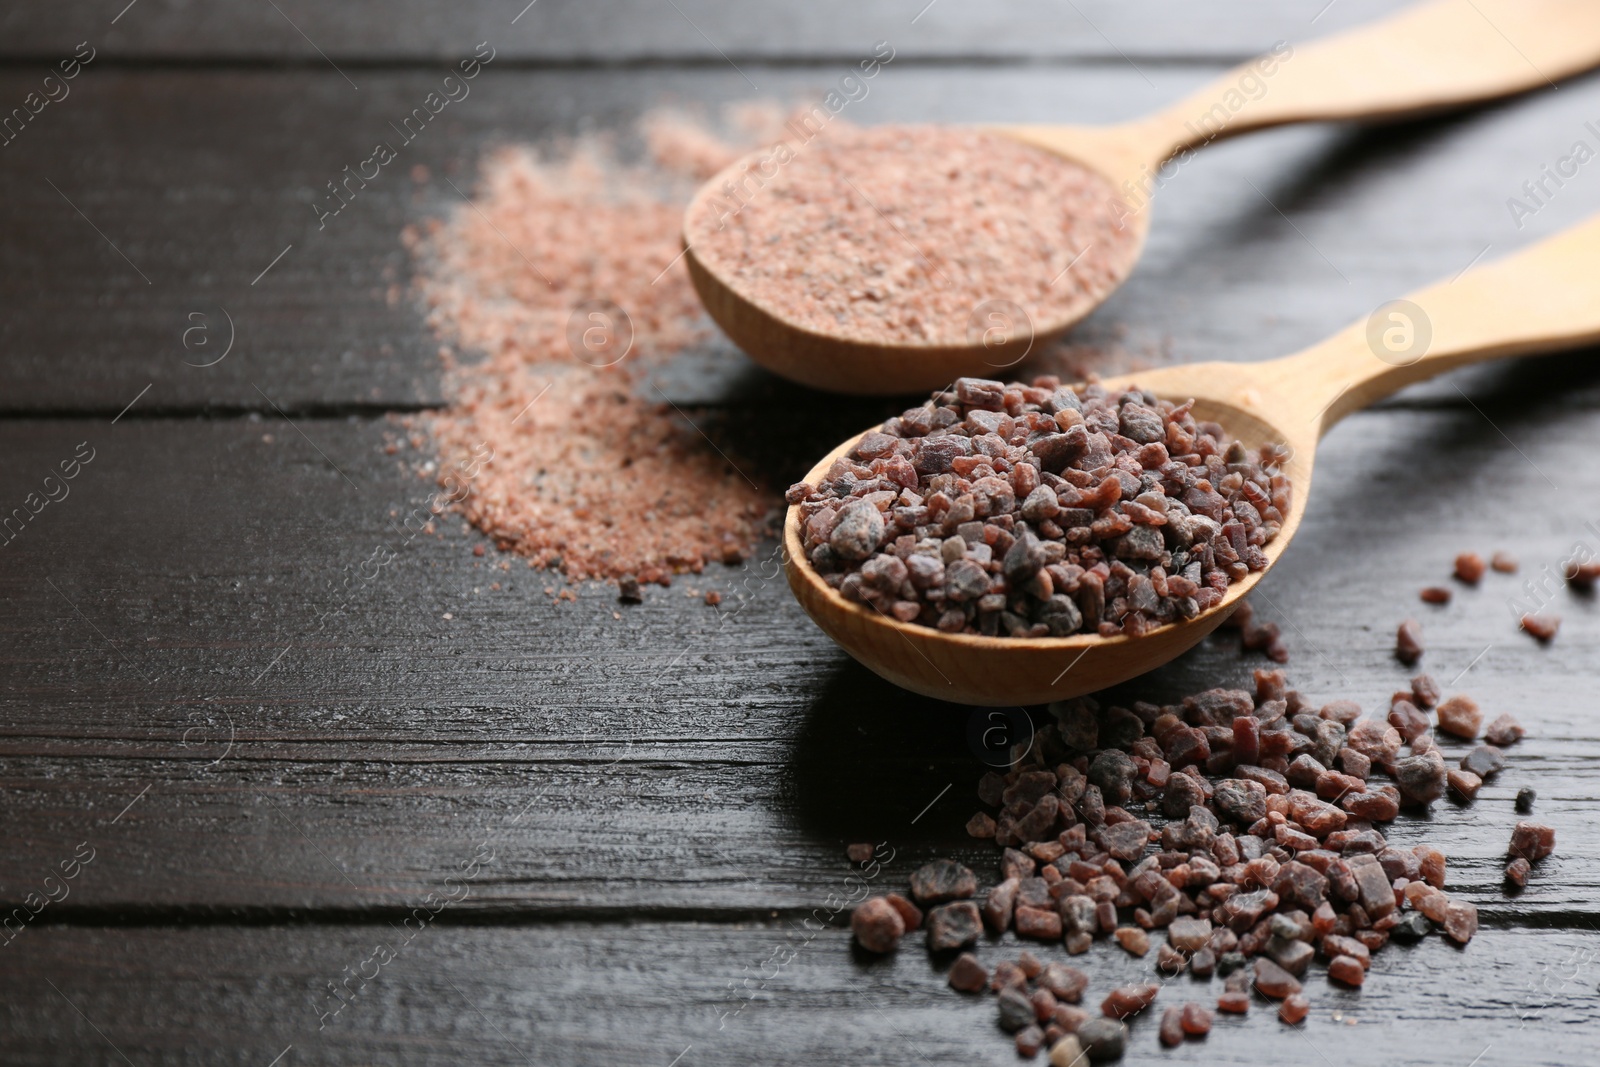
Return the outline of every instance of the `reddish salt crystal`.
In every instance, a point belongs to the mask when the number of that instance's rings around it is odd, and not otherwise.
[[[1144,778],[1149,784],[1157,788],[1165,788],[1170,780],[1171,766],[1164,759],[1151,758]]]
[[[1347,740],[1349,746],[1369,758],[1372,764],[1381,767],[1391,766],[1403,742],[1398,732],[1382,720],[1370,718],[1360,720],[1350,727]]]
[[[1190,953],[1199,951],[1205,944],[1213,932],[1212,924],[1208,919],[1180,918],[1170,924],[1167,934],[1169,946],[1180,952]]]
[[[1270,926],[1266,920],[1261,920],[1256,926],[1240,935],[1238,950],[1242,955],[1253,956],[1262,950],[1271,938]]]
[[[1555,830],[1547,825],[1531,821],[1518,821],[1514,827],[1509,852],[1511,856],[1525,858],[1531,863],[1537,862],[1554,852]]]
[[[887,953],[894,949],[905,932],[905,924],[897,910],[883,897],[870,897],[854,909],[851,920],[852,929],[857,940],[865,950],[876,953]]]
[[[1597,582],[1600,582],[1600,560],[1586,560],[1575,557],[1565,562],[1563,566],[1564,577],[1573,588],[1582,592],[1592,592]]]
[[[1497,717],[1486,726],[1484,737],[1486,741],[1497,747],[1504,747],[1514,743],[1524,736],[1525,730],[1509,712]]]
[[[1419,862],[1419,875],[1428,885],[1442,889],[1445,883],[1447,868],[1447,855],[1435,846],[1425,845],[1414,846],[1412,850]]]
[[[1336,802],[1344,796],[1363,792],[1366,784],[1362,778],[1332,770],[1326,770],[1316,778],[1315,791],[1319,797],[1329,801]]]
[[[1345,812],[1330,804],[1318,799],[1311,794],[1298,791],[1290,796],[1290,816],[1309,833],[1321,838],[1343,827],[1348,818]]]
[[[1377,952],[1390,940],[1387,932],[1374,929],[1361,929],[1354,932],[1351,936],[1368,948],[1369,952]]]
[[[1081,955],[1087,952],[1093,945],[1093,935],[1087,931],[1074,931],[1066,934],[1064,938],[1064,947],[1069,955]]]
[[[1109,1018],[1125,1019],[1148,1008],[1156,998],[1161,986],[1155,983],[1147,983],[1122,986],[1114,988],[1103,1001],[1101,1007],[1103,1015]]]
[[[1058,963],[1050,963],[1039,976],[1039,985],[1048,990],[1059,1000],[1074,1003],[1079,1002],[1088,983],[1088,976],[1079,969]]]
[[[1469,584],[1478,584],[1487,569],[1484,561],[1478,553],[1468,552],[1457,556],[1454,563],[1454,574],[1456,578]]]
[[[1281,865],[1273,856],[1265,855],[1250,861],[1244,865],[1243,878],[1241,884],[1266,887],[1271,885],[1276,878]]]
[[[1503,551],[1496,551],[1490,559],[1490,567],[1497,572],[1504,573],[1515,573],[1518,569],[1518,561],[1508,553]]]
[[[1521,628],[1542,643],[1548,643],[1555,637],[1559,629],[1561,622],[1560,616],[1553,613],[1531,613],[1522,616],[1520,622]]]
[[[1189,970],[1196,978],[1209,978],[1215,971],[1217,965],[1216,952],[1208,945],[1195,952],[1189,962]]]
[[[1409,742],[1414,741],[1428,730],[1429,724],[1427,716],[1407,699],[1394,700],[1386,720],[1400,733],[1403,740]]]
[[[1395,904],[1393,889],[1382,867],[1375,858],[1367,855],[1358,855],[1347,858],[1345,862],[1355,880],[1359,895],[1359,903],[1369,917],[1380,917],[1394,910]]]
[[[1113,879],[1108,876],[1102,875],[1091,879],[1085,884],[1086,894],[1098,902],[1103,903],[1113,901],[1120,895],[1121,889]]]
[[[1483,714],[1476,702],[1464,695],[1457,695],[1439,704],[1436,711],[1440,729],[1454,736],[1469,740],[1476,738],[1483,719]]]
[[[1012,961],[1000,961],[995,966],[989,981],[989,987],[997,992],[1007,988],[1022,988],[1026,986],[1027,977],[1023,972],[1018,964]]]
[[[1037,979],[1042,973],[1045,965],[1032,953],[1025,949],[1019,954],[1017,962],[1019,967],[1028,979]]]
[[[1099,877],[1104,873],[1102,869],[1096,865],[1088,863],[1082,860],[1073,860],[1065,873],[1070,877],[1080,882],[1085,883]]]
[[[1346,747],[1340,750],[1338,757],[1339,764],[1345,774],[1355,779],[1359,782],[1364,782],[1370,773],[1372,764],[1370,757],[1352,748]]]
[[[1299,830],[1294,829],[1291,825],[1284,823],[1277,826],[1274,832],[1274,837],[1277,844],[1285,848],[1296,851],[1302,851],[1316,848],[1318,843],[1316,838]]]
[[[1463,901],[1451,901],[1441,922],[1446,935],[1456,942],[1463,944],[1468,943],[1477,930],[1478,922],[1476,905]]]
[[[1285,1024],[1296,1025],[1303,1021],[1309,1012],[1309,1000],[1303,993],[1294,993],[1285,998],[1279,1007],[1279,1017]]]
[[[1050,864],[1065,854],[1066,849],[1056,840],[1034,842],[1026,846],[1026,850],[1031,857],[1042,864]],[[1061,875],[1055,868],[1046,866],[1041,873],[1048,880],[1053,880]]]
[[[1256,958],[1254,966],[1254,988],[1264,996],[1274,999],[1280,999],[1301,990],[1301,983],[1291,974],[1272,960],[1264,958]]]
[[[1292,860],[1283,864],[1272,884],[1272,889],[1284,904],[1298,904],[1308,908],[1315,908],[1325,900],[1328,892],[1328,878],[1307,864]]]
[[[1014,927],[1018,936],[1052,941],[1060,938],[1063,934],[1062,920],[1056,909],[1028,907],[1020,904],[1015,908],[1014,919]]]
[[[1074,1033],[1091,1017],[1091,1013],[1085,1009],[1071,1005],[1058,1003],[1053,1015],[1053,1024],[1059,1026],[1067,1033]]]
[[[972,953],[963,953],[953,962],[948,978],[948,983],[952,988],[962,992],[973,993],[981,992],[988,984],[989,974]]]
[[[1322,706],[1318,713],[1321,718],[1342,723],[1349,727],[1362,717],[1362,709],[1357,702],[1349,700],[1336,700]]]
[[[1164,1008],[1159,1029],[1159,1039],[1161,1044],[1167,1047],[1175,1047],[1183,1043],[1185,1034],[1182,1024],[1182,1009],[1175,1004]]]
[[[1364,968],[1369,967],[1371,962],[1370,952],[1364,944],[1352,937],[1335,934],[1330,934],[1323,938],[1320,946],[1323,954],[1329,958],[1342,957],[1354,958]]]
[[[1427,891],[1419,895],[1418,899],[1413,902],[1413,906],[1431,920],[1440,923],[1444,921],[1452,902],[1447,894],[1442,891],[1428,887]]]
[[[1226,992],[1219,997],[1217,1004],[1217,1010],[1225,1013],[1243,1015],[1248,1013],[1250,1002],[1250,994],[1243,992]]]
[[[1336,914],[1332,906],[1327,900],[1318,905],[1312,916],[1312,922],[1315,932],[1320,935],[1325,935],[1333,929],[1336,918]]]
[[[1405,619],[1397,629],[1395,655],[1403,663],[1409,665],[1416,663],[1423,653],[1422,631],[1419,623],[1413,619]]]
[[[1439,701],[1441,694],[1438,686],[1434,679],[1429,674],[1423,673],[1411,678],[1411,688],[1412,698],[1417,707],[1425,710],[1432,709]]]
[[[1037,865],[1035,861],[1025,853],[1009,847],[1003,851],[1001,861],[1001,876],[1005,879],[1030,877],[1034,875]]]
[[[1100,931],[1109,933],[1117,928],[1116,906],[1110,901],[1102,901],[1096,905],[1095,914]]]
[[[971,870],[960,864],[950,860],[938,859],[923,865],[910,875],[910,884],[913,898],[921,904],[932,904],[973,897],[977,888],[976,878]]]
[[[1525,858],[1517,857],[1509,862],[1505,871],[1505,880],[1509,883],[1518,887],[1525,887],[1530,873],[1530,864]]]
[[[1412,803],[1426,805],[1440,798],[1444,794],[1446,783],[1446,767],[1442,757],[1436,750],[1423,754],[1404,757],[1396,761],[1394,774],[1401,793]]]
[[[1305,753],[1293,758],[1284,774],[1290,785],[1302,789],[1312,789],[1318,776],[1326,772],[1326,767],[1309,754]]]
[[[921,910],[908,899],[897,893],[890,893],[885,895],[885,899],[900,915],[904,923],[906,932],[916,931],[921,928],[923,917]]]
[[[991,931],[999,933],[1009,928],[1012,921],[1014,906],[1020,883],[1018,878],[1010,877],[988,890],[982,909],[982,915],[985,923]]]
[[[1423,588],[1420,592],[1420,599],[1427,603],[1437,605],[1447,604],[1452,598],[1452,591],[1446,587],[1434,586]]]
[[[1187,1002],[1182,1006],[1181,1025],[1185,1034],[1189,1036],[1202,1037],[1210,1032],[1213,1022],[1212,1013],[1196,1002]]]
[[[1399,879],[1415,880],[1420,870],[1420,861],[1414,852],[1386,846],[1376,854],[1385,874],[1391,881]]]
[[[970,901],[964,900],[935,907],[926,915],[927,942],[930,950],[936,952],[963,948],[974,944],[982,930],[982,922],[977,906]]]
[[[1297,977],[1303,974],[1316,952],[1309,943],[1297,940],[1287,941],[1274,935],[1266,944],[1264,950],[1270,959],[1290,974]]]
[[[1236,716],[1233,721],[1233,757],[1236,762],[1242,764],[1255,764],[1259,756],[1260,721],[1253,715]]]
[[[1449,769],[1447,773],[1447,784],[1451,794],[1465,801],[1470,801],[1474,799],[1482,785],[1482,779],[1472,772],[1459,769]]]
[[[1258,783],[1264,787],[1269,796],[1267,811],[1276,810],[1270,797],[1284,795],[1289,792],[1290,785],[1284,774],[1263,766],[1241,766],[1236,770],[1240,778]]]
[[[1347,795],[1339,800],[1339,805],[1350,814],[1358,818],[1373,822],[1388,822],[1397,817],[1399,809],[1399,793],[1391,786],[1383,786],[1368,792]]]
[[[1043,1046],[1045,1039],[1044,1031],[1037,1026],[1027,1026],[1017,1032],[1014,1036],[1014,1042],[1019,1058],[1030,1059],[1036,1057]]]
[[[1058,1000],[1046,989],[1036,989],[1031,995],[1030,1000],[1033,1005],[1036,1019],[1041,1023],[1049,1021],[1053,1018],[1055,1008],[1058,1006]]]
[[[972,837],[982,839],[991,839],[995,836],[996,826],[995,819],[986,813],[980,812],[973,815],[966,824],[966,831]]]
[[[1096,903],[1093,898],[1082,894],[1070,894],[1058,900],[1057,909],[1062,918],[1064,930],[1071,932],[1087,932],[1092,934],[1097,928]]]
[[[1328,977],[1337,982],[1343,982],[1347,985],[1359,985],[1366,981],[1366,968],[1362,967],[1362,962],[1356,958],[1345,955],[1339,955],[1328,962]]]
[[[1149,948],[1149,936],[1144,930],[1136,927],[1119,927],[1114,930],[1113,935],[1121,947],[1134,956],[1141,957],[1147,953]]]

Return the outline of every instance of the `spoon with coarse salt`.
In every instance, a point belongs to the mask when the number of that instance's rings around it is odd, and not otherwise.
[[[805,555],[799,505],[789,508],[784,531],[785,568],[792,591],[818,625],[857,660],[887,680],[918,693],[960,703],[995,706],[1043,703],[1100,690],[1164,664],[1193,646],[1225,620],[1283,554],[1301,523],[1311,488],[1315,450],[1321,437],[1344,417],[1406,386],[1470,363],[1541,353],[1600,341],[1600,216],[1526,250],[1425,289],[1299,353],[1263,363],[1202,363],[1164,368],[1101,382],[1109,392],[1137,387],[1174,401],[1192,398],[1195,418],[1215,422],[1252,452],[1275,445],[1292,497],[1277,534],[1263,546],[1264,565],[1228,585],[1219,602],[1187,619],[1155,627],[1138,636],[987,637],[903,622],[864,603],[848,600],[824,580]],[[864,434],[847,440],[817,464],[803,480],[811,486],[823,486],[835,461],[850,455]]]
[[[786,141],[741,159],[703,186],[686,210],[683,236],[687,268],[709,314],[742,350],[777,374],[812,387],[854,394],[894,394],[938,388],[963,375],[990,377],[1080,321],[1118,287],[1134,266],[1147,235],[1150,197],[1163,167],[1220,138],[1285,123],[1411,116],[1533,89],[1600,63],[1600,3],[1595,0],[1432,0],[1360,29],[1299,46],[1283,45],[1154,115],[1117,126],[903,127],[846,128],[821,107],[790,121]]]

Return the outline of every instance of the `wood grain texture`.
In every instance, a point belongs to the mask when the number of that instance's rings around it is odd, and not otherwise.
[[[402,543],[390,524],[423,490],[383,449],[383,424],[314,420],[286,424],[234,422],[7,423],[6,499],[22,498],[33,475],[87,436],[100,450],[65,501],[51,505],[7,548],[3,728],[5,901],[84,839],[107,845],[66,909],[158,916],[189,907],[270,916],[304,908],[389,909],[432,887],[487,833],[505,833],[504,866],[477,904],[520,914],[747,914],[802,906],[835,875],[844,843],[893,835],[924,857],[959,846],[980,767],[966,743],[971,712],[901,694],[856,668],[806,621],[765,554],[740,571],[715,570],[624,610],[608,586],[586,587],[575,605],[550,602],[542,575],[474,556],[455,524]],[[1517,632],[1507,601],[1590,532],[1600,470],[1563,462],[1567,438],[1597,434],[1593,360],[1571,355],[1502,368],[1499,395],[1452,407],[1354,415],[1328,438],[1302,534],[1258,591],[1257,608],[1283,625],[1294,657],[1290,677],[1318,701],[1348,696],[1376,709],[1410,674],[1389,656],[1395,623],[1409,614],[1424,620],[1427,670],[1496,711],[1513,710],[1532,732],[1473,808],[1438,805],[1430,825],[1402,821],[1397,840],[1436,839],[1452,855],[1452,885],[1504,920],[1593,914],[1600,878],[1590,847],[1597,738],[1584,695],[1600,636],[1595,603],[1555,591],[1564,631],[1548,649]],[[1563,843],[1526,895],[1508,900],[1497,888],[1512,794],[1533,784]],[[1220,637],[1121,694],[1167,697],[1226,682],[1244,683],[1259,663]],[[1522,557],[1525,576],[1492,576],[1443,610],[1417,603],[1415,589],[1444,579],[1456,551],[1506,547]],[[345,593],[342,579],[382,544],[396,560]],[[710,610],[683,588],[723,590],[723,608]],[[1510,529],[1501,506],[1537,517]],[[762,469],[776,483],[796,467]],[[1544,476],[1566,487],[1558,504]]]
[[[673,6],[648,0],[537,0],[463,0],[446,8],[416,0],[387,4],[325,4],[288,0],[272,5],[226,0],[197,7],[175,0],[143,0],[111,24],[119,6],[68,0],[55,4],[14,5],[0,17],[0,56],[52,59],[89,36],[110,55],[148,60],[263,61],[326,65],[316,49],[342,63],[423,62],[488,39],[513,58],[528,62],[617,65],[644,60],[715,63],[791,61],[797,57],[853,57],[864,44],[886,38],[913,55],[934,58],[1084,58],[1124,64],[1128,58],[1243,58],[1283,38],[1299,39],[1355,25],[1403,7],[1403,0],[1345,0],[1323,10],[1326,0],[1216,0],[1201,7],[1178,0],[1156,0],[1133,9],[1112,0],[1080,0],[1069,7],[1042,0],[1012,0],[981,5],[922,0],[869,4],[831,0],[800,6],[743,4],[729,0],[677,0]]]
[[[521,4],[278,5],[361,86],[355,91],[271,5],[142,0],[124,12],[70,0],[0,11],[0,93],[15,103],[86,36],[102,58],[1,153],[0,516],[9,515],[87,440],[96,458],[0,552],[0,902],[12,909],[85,840],[97,851],[61,900],[0,949],[0,1058],[7,1063],[623,1063],[1016,1063],[986,1004],[956,998],[914,946],[882,964],[856,958],[838,928],[818,938],[733,1017],[737,991],[844,882],[847,841],[893,840],[896,879],[933,854],[993,863],[961,834],[981,766],[967,745],[972,712],[895,692],[852,663],[803,618],[766,554],[622,608],[604,586],[554,604],[544,575],[481,556],[456,521],[415,537],[406,522],[427,494],[410,451],[386,454],[393,412],[441,401],[434,348],[410,302],[400,228],[448,209],[487,145],[625,124],[660,99],[706,104],[824,89],[863,44],[884,36],[905,55],[850,114],[861,121],[1112,122],[1166,105],[1281,36],[1300,40],[1323,0],[995,5],[875,5],[742,6],[541,0],[514,28],[469,100],[409,150],[431,181],[398,170],[320,234],[308,205],[319,189]],[[1396,824],[1397,842],[1437,841],[1451,853],[1451,888],[1481,905],[1485,927],[1469,947],[1388,951],[1360,997],[1311,983],[1316,1016],[1297,1037],[1260,1007],[1203,1043],[1162,1054],[1142,1023],[1127,1062],[1574,1063],[1589,1057],[1599,897],[1593,684],[1600,611],[1557,589],[1564,630],[1548,649],[1515,632],[1510,599],[1581,540],[1600,548],[1599,383],[1592,352],[1460,373],[1344,422],[1326,442],[1305,527],[1255,600],[1287,632],[1294,683],[1320,700],[1347,695],[1375,708],[1409,675],[1388,654],[1401,616],[1424,620],[1427,670],[1531,727],[1478,804]],[[1218,145],[1165,181],[1144,265],[1078,335],[1072,362],[1111,373],[1139,360],[1270,358],[1311,344],[1379,303],[1600,211],[1600,189],[1586,169],[1518,225],[1506,205],[1600,116],[1600,79],[1457,118],[1372,131],[1305,127]],[[819,399],[754,370],[727,345],[707,345],[662,383],[696,417],[710,405],[758,474],[780,488],[835,443],[893,410],[886,402]],[[467,900],[451,908],[321,1033],[318,997],[483,843],[495,849]],[[1501,893],[1498,860],[1524,783],[1560,836],[1524,894]],[[1246,678],[1259,662],[1219,639],[1122,692],[1160,698]],[[1414,600],[1460,550],[1517,552],[1525,567],[1432,610]],[[187,313],[219,307],[238,319],[240,348],[209,371],[182,366]],[[1398,9],[1392,0],[1338,0],[1316,19],[1319,34]],[[1092,955],[1094,992],[1149,970],[1102,945]],[[687,589],[723,591],[715,612]]]
[[[457,188],[471,190],[479,154],[488,145],[572,132],[585,120],[625,128],[645,105],[668,99],[709,105],[759,95],[789,100],[828,84],[823,72],[773,71],[754,94],[733,72],[499,72],[490,65],[467,100],[453,107],[353,204],[319,231],[311,203],[438,82],[439,72],[370,72],[356,93],[334,72],[85,71],[68,99],[45,110],[4,152],[0,176],[0,264],[14,295],[0,329],[8,372],[0,412],[119,411],[149,384],[133,414],[271,411],[257,387],[290,412],[371,411],[440,403],[436,350],[413,304],[401,229],[460,206]],[[1584,170],[1532,213],[1514,220],[1506,202],[1579,140],[1600,114],[1600,78],[1459,117],[1362,132],[1321,127],[1274,131],[1216,146],[1171,175],[1157,195],[1148,248],[1134,276],[1073,335],[1078,366],[1119,368],[1134,360],[1270,358],[1308,345],[1388,300],[1600,211],[1600,187]],[[1116,121],[1169,103],[1208,78],[1207,71],[1151,70],[1149,85],[1131,70],[921,69],[889,67],[851,117],[864,121],[987,122]],[[235,352],[213,368],[182,344],[196,311],[223,337],[221,308],[234,318]],[[0,95],[19,98],[33,87],[33,75],[0,75]],[[743,362],[730,346],[717,343],[694,355],[726,365]],[[427,167],[430,182],[413,182],[410,166]]]
[[[388,925],[190,929],[34,928],[2,950],[0,1019],[14,1041],[13,1064],[266,1064],[282,1054],[282,1063],[552,1065],[637,1063],[699,1067],[756,1063],[1016,1064],[1009,1037],[994,1025],[994,998],[957,995],[913,941],[888,960],[863,960],[840,929],[814,935],[794,923],[531,927],[452,926],[449,909],[408,943]],[[1587,1061],[1590,1036],[1600,1019],[1594,1000],[1596,934],[1591,932],[1483,930],[1464,953],[1438,938],[1378,953],[1362,992],[1333,988],[1315,964],[1305,984],[1313,1013],[1299,1029],[1285,1028],[1268,1002],[1257,1000],[1246,1018],[1220,1018],[1209,1038],[1166,1051],[1157,1045],[1154,1018],[1135,1018],[1125,1064],[1335,1063],[1371,1067],[1399,1062],[1560,1067]],[[1152,959],[1136,960],[1104,941],[1082,958],[1093,977],[1084,1000],[1093,1008],[1115,982],[1154,980]],[[1215,1001],[1223,983],[1180,977],[1165,984],[1155,1005]],[[327,984],[344,979],[348,967],[357,996],[335,1016]],[[978,948],[984,963],[1015,957],[1021,946],[1011,939]],[[363,966],[381,941],[397,951],[386,967]]]

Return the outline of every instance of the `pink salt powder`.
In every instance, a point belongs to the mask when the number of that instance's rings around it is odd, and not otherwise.
[[[667,360],[711,331],[679,257],[682,208],[695,184],[749,148],[720,141],[705,125],[658,110],[641,123],[649,161],[625,165],[610,140],[589,137],[552,154],[524,147],[499,149],[484,160],[473,201],[405,236],[419,263],[418,285],[434,331],[466,356],[444,349],[449,409],[426,421],[440,456],[472,454],[484,442],[494,450],[457,507],[501,547],[578,579],[634,576],[665,584],[671,572],[699,571],[707,561],[740,559],[769,532],[777,495],[748,481],[726,443],[715,445],[693,423],[706,424],[705,413],[676,411],[651,384]],[[574,330],[573,309],[594,300],[622,308],[632,331],[631,349],[617,362],[630,329],[609,309],[592,350],[572,347],[594,323],[582,313]],[[736,116],[740,124],[771,136],[771,108]]]
[[[1132,269],[1137,237],[1111,184],[1085,167],[993,131],[939,126],[849,127],[841,123],[802,143],[792,124],[787,141],[749,161],[713,194],[699,199],[686,224],[686,235],[700,261],[757,306],[790,325],[858,342],[919,345],[972,344],[974,309],[992,300],[1021,306],[1036,328],[1075,321],[1099,302]]]

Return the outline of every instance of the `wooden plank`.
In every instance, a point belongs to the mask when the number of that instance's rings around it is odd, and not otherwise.
[[[1298,40],[1368,21],[1403,6],[1402,0],[1292,0],[1222,0],[1202,6],[1163,0],[1131,7],[1108,0],[1086,0],[1066,7],[1041,0],[1016,0],[1004,5],[977,5],[921,0],[871,6],[830,0],[804,5],[765,5],[758,9],[728,0],[680,0],[672,5],[646,0],[621,0],[600,6],[569,0],[506,2],[465,0],[446,11],[426,3],[322,5],[292,0],[274,6],[225,1],[196,9],[148,1],[123,13],[83,0],[68,0],[45,9],[14,8],[0,17],[5,58],[53,57],[89,37],[110,56],[154,60],[249,60],[325,64],[319,51],[341,64],[430,61],[486,39],[510,57],[529,62],[618,65],[650,59],[751,62],[798,57],[852,57],[864,44],[886,38],[913,56],[1092,58],[1106,60],[1174,56],[1241,57],[1264,49],[1280,38]]]
[[[425,489],[385,453],[381,421],[240,421],[6,422],[0,430],[8,457],[0,499],[20,503],[50,465],[88,439],[97,452],[64,501],[47,506],[5,551],[0,770],[9,801],[0,814],[0,900],[20,900],[36,874],[90,839],[101,855],[63,912],[164,915],[199,907],[272,917],[307,908],[386,912],[441,881],[474,842],[503,834],[502,866],[473,906],[514,914],[748,914],[803,907],[838,876],[846,842],[891,837],[921,858],[953,850],[987,866],[993,854],[961,845],[980,767],[966,743],[971,713],[896,692],[850,664],[801,614],[764,554],[742,570],[715,570],[619,612],[610,586],[584,586],[576,603],[552,602],[543,575],[474,554],[454,523],[407,541],[395,529]],[[1566,460],[1572,441],[1600,437],[1592,389],[1552,393],[1550,381],[1584,382],[1580,357],[1558,357],[1499,370],[1505,391],[1452,409],[1398,409],[1355,416],[1329,439],[1302,537],[1261,589],[1260,610],[1283,623],[1295,656],[1291,678],[1318,701],[1347,696],[1378,708],[1409,674],[1389,657],[1394,625],[1407,614],[1426,620],[1427,670],[1531,728],[1506,773],[1470,809],[1439,804],[1430,823],[1401,822],[1396,841],[1435,840],[1452,855],[1452,885],[1505,921],[1595,912],[1600,879],[1593,834],[1598,745],[1587,697],[1600,631],[1594,602],[1555,593],[1567,625],[1548,649],[1517,633],[1506,603],[1520,579],[1495,575],[1442,611],[1417,603],[1415,589],[1444,579],[1456,551],[1513,549],[1531,576],[1592,533],[1600,469]],[[1527,894],[1508,900],[1499,889],[1500,856],[1513,820],[1509,798],[1531,784],[1562,843]],[[1258,661],[1220,639],[1121,692],[1129,700],[1244,682]],[[822,444],[795,433],[791,459],[759,469],[778,484],[795,475]],[[381,545],[396,555],[370,579],[343,580]],[[687,589],[723,590],[715,612]]]
[[[449,909],[410,941],[388,925],[239,928],[30,928],[7,947],[0,975],[7,1062],[15,1065],[144,1063],[343,1064],[643,1064],[1016,1063],[1008,1037],[994,1025],[994,999],[953,993],[914,942],[882,961],[853,956],[845,931],[812,934],[795,924],[514,927],[450,925]],[[1259,999],[1245,1018],[1220,1018],[1209,1038],[1170,1051],[1157,1046],[1154,1018],[1134,1020],[1126,1064],[1396,1063],[1561,1065],[1586,1062],[1593,1027],[1596,935],[1592,930],[1482,931],[1463,951],[1435,936],[1414,947],[1391,947],[1378,954],[1362,991],[1335,989],[1315,966],[1306,983],[1313,1014],[1292,1031]],[[1154,980],[1153,958],[1136,961],[1104,941],[1078,961],[1092,976],[1086,999],[1092,1008],[1116,982]],[[1184,975],[1167,983],[1155,1004],[1216,1001],[1222,980],[1198,982]],[[986,963],[1014,957],[1020,946],[1011,941],[978,948]],[[352,1000],[335,1016],[329,985],[347,976]],[[381,968],[371,961],[380,942],[395,953]],[[1063,950],[1033,945],[1046,958]]]
[[[826,69],[763,71],[756,94],[733,71],[520,71],[489,68],[465,99],[322,231],[310,206],[329,182],[435,86],[439,72],[365,71],[357,93],[336,72],[94,71],[82,74],[70,98],[46,109],[6,151],[0,173],[0,268],[15,293],[0,331],[9,359],[0,413],[117,412],[148,387],[131,415],[273,410],[262,393],[291,413],[387,410],[441,403],[436,350],[406,287],[412,267],[398,237],[406,225],[461,206],[444,177],[470,189],[480,151],[491,143],[571,132],[584,123],[621,129],[645,106],[667,99],[708,106],[758,95],[790,100],[827,84]],[[1116,367],[1130,358],[1265,358],[1305,346],[1390,299],[1600,211],[1600,185],[1582,171],[1519,229],[1506,206],[1521,185],[1568,151],[1600,109],[1600,78],[1461,118],[1358,133],[1330,128],[1286,129],[1219,145],[1178,171],[1161,191],[1150,246],[1134,278],[1077,332],[1081,367]],[[891,66],[850,117],[865,121],[1115,120],[1178,97],[1209,75],[1204,69],[965,68],[937,70]],[[184,331],[200,323],[219,349],[231,315],[235,351],[214,367],[183,346]],[[693,354],[746,384],[763,379],[725,341]],[[22,98],[34,74],[0,75],[0,99]],[[724,387],[706,384],[697,399],[715,400]],[[414,183],[411,166],[427,167],[431,181]]]

